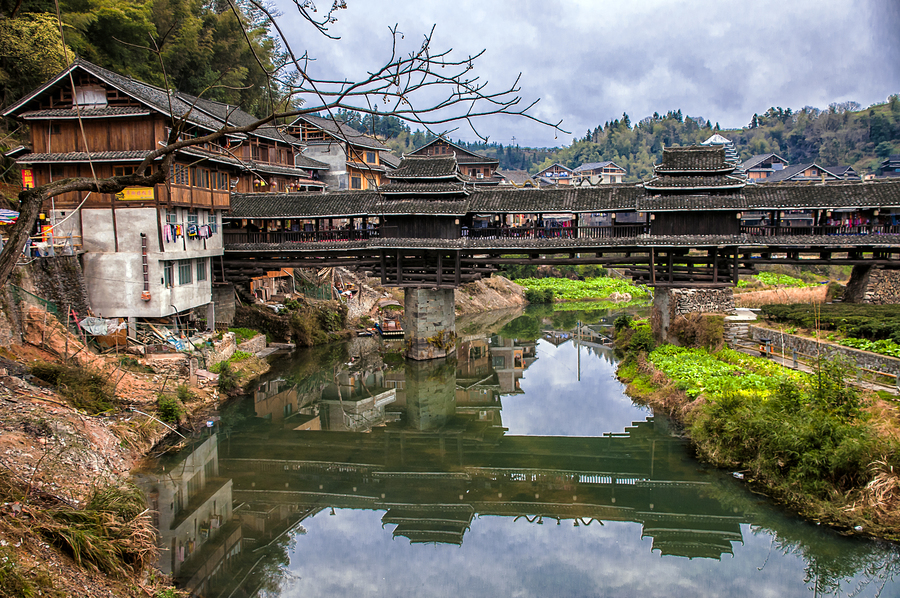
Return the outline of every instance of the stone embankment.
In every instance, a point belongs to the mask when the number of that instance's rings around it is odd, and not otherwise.
[[[820,355],[824,358],[832,358],[836,356],[845,357],[859,368],[896,375],[900,375],[900,359],[843,346],[826,341],[785,333],[777,329],[756,325],[749,325],[747,331],[749,338],[755,342],[763,342],[765,338],[771,341],[773,353],[781,353],[783,347],[786,357],[791,357],[794,350],[803,359],[815,358]]]

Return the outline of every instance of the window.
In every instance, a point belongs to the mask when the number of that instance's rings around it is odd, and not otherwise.
[[[362,189],[362,179],[360,175],[353,175],[351,179],[351,188],[354,189]]]
[[[102,86],[96,85],[75,87],[75,105],[85,107],[101,107],[107,105],[107,98],[106,91]]]
[[[175,210],[171,210],[167,209],[166,212],[166,224],[177,224],[177,213]]]
[[[198,215],[196,212],[189,212],[187,215],[187,224],[190,225],[197,225],[199,224],[199,220]]]
[[[210,226],[211,233],[218,233],[218,221],[216,212],[209,212],[207,224]]]
[[[181,285],[190,284],[192,281],[191,260],[178,260],[178,284]]]
[[[371,164],[375,164],[377,161],[376,157],[376,153],[372,151],[367,151],[366,154],[366,162]]]
[[[188,186],[190,183],[190,170],[188,166],[176,163],[173,167],[171,182],[174,184]]]
[[[224,172],[213,172],[211,177],[212,181],[212,188],[220,190],[229,190],[229,183],[228,174]]]
[[[163,283],[166,288],[171,288],[173,285],[173,262],[169,261],[165,261],[163,264]]]
[[[125,176],[134,174],[135,170],[135,166],[113,166],[113,172],[114,176]]]
[[[51,180],[59,180],[65,178],[65,167],[61,165],[50,165],[50,174]]]
[[[56,124],[52,124],[51,126],[50,124],[50,131],[51,135],[58,135],[62,132],[61,131],[60,125]]]
[[[194,167],[190,169],[191,173],[191,185],[195,187],[204,188],[210,188],[210,183],[209,172],[207,169]]]
[[[198,282],[207,280],[207,258],[196,259],[196,279]]]

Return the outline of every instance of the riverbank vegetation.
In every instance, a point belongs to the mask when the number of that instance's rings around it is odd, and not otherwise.
[[[888,356],[900,358],[900,314],[894,305],[847,304],[840,303],[823,305],[777,304],[764,306],[761,311],[769,323],[774,324],[794,334],[798,333],[819,338],[845,346]]]
[[[733,470],[755,485],[813,520],[890,539],[900,539],[900,476],[900,428],[897,424],[896,405],[876,395],[862,392],[847,382],[855,376],[852,368],[844,362],[822,360],[812,374],[786,370],[768,360],[725,349],[714,351],[665,345],[657,347],[648,342],[649,323],[639,322],[620,326],[616,344],[626,352],[618,376],[629,383],[630,396],[678,419],[701,457],[718,466]]]
[[[637,300],[646,301],[650,295],[646,288],[636,285],[629,280],[604,277],[596,277],[583,280],[573,280],[566,278],[525,278],[517,279],[516,283],[526,287],[526,298],[537,293],[544,293],[551,292],[554,299],[561,301],[575,301],[607,299],[614,297],[619,298],[627,294],[631,297],[628,302]]]

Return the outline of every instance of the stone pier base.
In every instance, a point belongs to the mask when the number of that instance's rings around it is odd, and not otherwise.
[[[657,339],[672,344],[680,344],[675,335],[670,333],[670,327],[677,317],[689,314],[732,314],[735,310],[735,306],[733,289],[729,287],[709,289],[655,288],[651,320],[653,331]]]
[[[416,360],[434,359],[444,357],[455,352],[456,346],[454,289],[405,289],[405,310],[403,323],[407,348],[407,357]]]
[[[892,304],[900,304],[900,270],[886,270],[870,266],[862,266],[858,265],[853,267],[850,279],[843,296],[843,301],[850,303],[863,303],[879,305]]]

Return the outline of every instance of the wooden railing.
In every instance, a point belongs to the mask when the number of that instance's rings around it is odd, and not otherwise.
[[[818,235],[826,236],[843,235],[900,234],[900,225],[874,224],[847,226],[838,225],[824,226],[775,226],[771,225],[761,226],[740,226],[741,233],[756,236],[785,236]]]
[[[396,227],[383,227],[368,229],[334,229],[315,231],[269,231],[223,230],[225,244],[273,244],[298,243],[348,241],[357,241],[392,236],[396,237]]]
[[[601,226],[557,227],[552,226],[536,227],[461,228],[461,238],[477,240],[506,239],[611,239],[634,238],[650,233],[650,225],[642,223]],[[398,227],[379,227],[364,229],[333,229],[314,231],[270,231],[224,230],[224,244],[272,244],[353,241],[398,237]],[[900,234],[900,225],[861,225],[857,226],[740,226],[740,233],[762,237],[822,235],[861,235]]]

